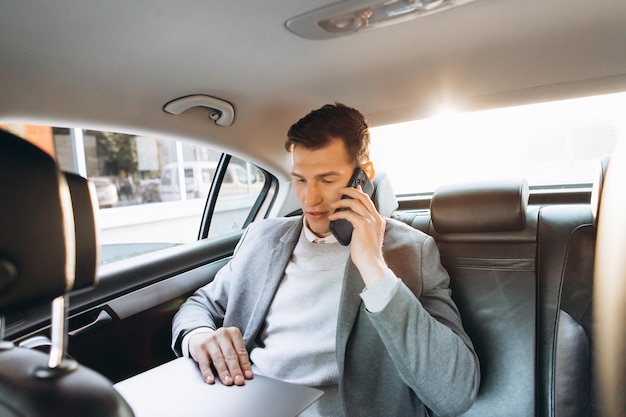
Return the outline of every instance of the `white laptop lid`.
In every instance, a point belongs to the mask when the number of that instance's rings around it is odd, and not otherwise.
[[[257,375],[251,380],[247,380],[244,386],[224,386],[219,381],[211,386],[203,381],[197,365],[192,359],[179,358],[172,361],[120,382],[114,386],[126,400],[137,417],[275,417],[294,417],[320,397],[324,393],[320,390],[284,382]]]

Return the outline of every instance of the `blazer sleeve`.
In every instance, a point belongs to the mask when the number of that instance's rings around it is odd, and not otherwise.
[[[397,288],[391,300],[382,311],[368,314],[390,355],[404,383],[412,389],[423,403],[438,416],[459,415],[470,407],[476,397],[480,380],[479,363],[471,341],[463,329],[458,310],[451,297],[451,291],[449,287],[449,276],[441,264],[439,253],[433,238],[428,236],[418,245],[415,270],[420,272],[413,277],[399,276],[402,282]],[[421,288],[421,293],[415,294],[415,288]]]
[[[247,347],[251,348],[273,297],[274,292],[278,286],[302,228],[302,221],[300,217],[267,219],[251,223],[246,229],[234,251],[232,259],[218,271],[213,281],[196,291],[180,308],[173,320],[172,335],[172,346],[177,355],[181,354],[180,348],[182,340],[187,333],[199,327],[208,327],[214,329],[224,326],[233,326],[241,329]]]
[[[183,337],[193,330],[202,327],[207,327],[215,330],[223,325],[227,305],[229,297],[230,285],[233,272],[233,263],[239,249],[243,244],[250,228],[247,228],[235,249],[233,257],[228,263],[219,270],[212,281],[200,288],[184,302],[174,317],[172,325],[172,348],[178,356],[182,356],[181,345]]]

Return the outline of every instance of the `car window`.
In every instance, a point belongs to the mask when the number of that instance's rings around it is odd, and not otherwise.
[[[47,142],[62,171],[77,173],[90,179],[96,189],[99,208],[97,217],[99,229],[100,263],[104,264],[197,240],[207,198],[222,153],[210,148],[174,141],[108,132],[65,128],[41,127],[37,138],[28,138],[40,144]],[[212,221],[219,226],[210,227],[209,238],[243,228],[248,217],[263,187],[264,180],[252,182],[247,178],[265,178],[263,171],[241,159],[231,158],[216,204]],[[235,175],[231,172],[243,172]]]
[[[526,178],[532,189],[550,189],[588,187],[594,179],[600,158],[611,153],[626,129],[622,112],[626,105],[626,93],[622,93],[468,113],[445,113],[430,119],[372,128],[372,158],[378,171],[385,171],[393,182],[395,191],[399,196],[431,193],[440,185],[466,181],[521,177]]]
[[[161,184],[165,185],[169,185],[168,186],[173,184],[173,176],[171,171],[164,171],[162,174],[161,180]]]
[[[227,170],[224,176],[224,178],[223,182],[229,184],[235,183],[234,182],[232,172],[232,170]]]
[[[231,157],[219,190],[208,235],[210,237],[218,236],[233,230],[238,230],[244,227],[249,214],[263,188],[265,181],[251,181],[257,176],[265,177],[262,171],[253,165],[239,158]]]
[[[209,184],[211,183],[214,176],[215,171],[216,170],[207,168],[203,168],[201,171],[201,180],[205,183]]]
[[[185,168],[184,173],[185,177],[185,181],[187,185],[188,186],[192,185],[193,187],[194,181],[194,174],[193,169],[189,168]],[[201,181],[201,176],[200,179]]]

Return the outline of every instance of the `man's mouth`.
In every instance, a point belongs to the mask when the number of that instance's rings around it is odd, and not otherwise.
[[[307,217],[312,220],[318,220],[327,217],[327,212],[325,211],[307,211],[306,214]]]

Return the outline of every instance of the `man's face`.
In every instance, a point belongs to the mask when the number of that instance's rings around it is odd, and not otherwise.
[[[317,236],[322,237],[330,235],[328,216],[334,212],[330,205],[342,197],[341,189],[346,187],[355,167],[350,162],[343,141],[339,139],[334,139],[326,146],[317,150],[309,150],[299,146],[295,146],[292,151],[292,175],[294,182],[294,187],[305,217],[308,226]]]

